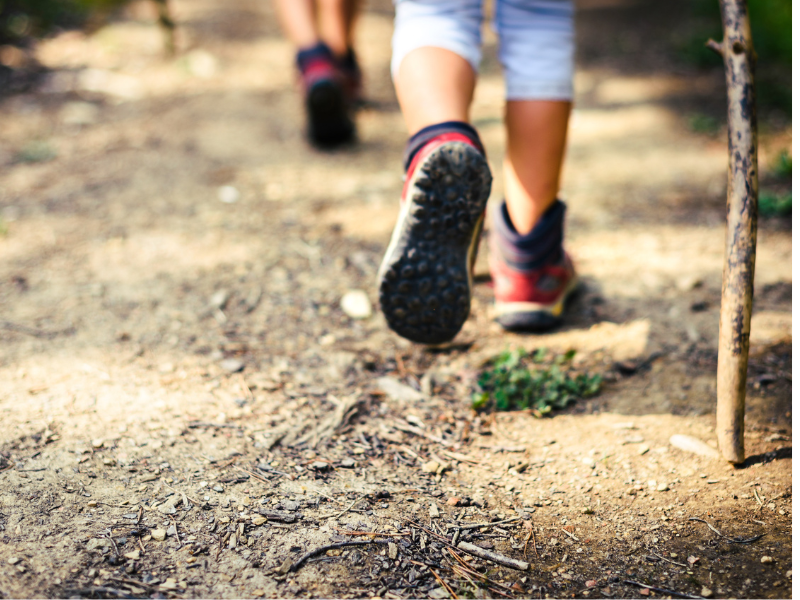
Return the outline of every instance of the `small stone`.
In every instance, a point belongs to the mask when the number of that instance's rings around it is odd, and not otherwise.
[[[437,587],[427,593],[429,597],[435,600],[443,600],[447,598],[450,598],[450,594],[446,590],[441,587]]]
[[[17,565],[16,568],[16,570],[20,573],[25,573],[26,569],[25,566],[21,565]]]
[[[639,455],[643,455],[647,453],[650,449],[649,446],[645,445],[643,445],[638,449],[638,453]]]
[[[224,490],[223,486],[218,484],[217,484],[212,487],[212,490],[218,493],[222,493]]]
[[[790,570],[789,569],[786,573],[786,577],[788,578],[792,578],[792,571]]]
[[[293,563],[293,559],[291,557],[287,557],[281,565],[277,570],[279,575],[284,575],[288,573]]]
[[[159,589],[166,590],[172,590],[177,589],[177,580],[173,578],[167,578],[164,582],[159,585]]]
[[[104,445],[104,440],[102,439],[96,439],[91,442],[93,448],[98,449],[102,448]]]
[[[435,473],[438,471],[440,464],[436,461],[432,460],[432,461],[427,462],[422,465],[422,471],[426,473]]]
[[[8,559],[8,564],[13,565],[14,565],[20,562],[22,560],[18,557],[13,557]]]
[[[153,540],[158,541],[164,541],[168,532],[162,528],[158,528],[151,530],[151,535]]]
[[[676,434],[670,437],[670,444],[675,447],[682,450],[711,458],[718,458],[720,453],[701,440],[695,437],[681,434]]]
[[[647,588],[640,588],[639,591],[640,595],[647,596],[651,595],[650,594],[650,590]]]
[[[461,501],[460,497],[453,496],[455,497],[450,497],[446,502],[447,505],[452,506],[458,506]]]
[[[86,546],[87,550],[91,551],[104,548],[111,545],[110,539],[105,538],[93,538],[88,541]]]
[[[590,589],[596,587],[597,585],[597,581],[595,580],[589,580],[585,582],[585,586]]]
[[[291,500],[286,500],[281,503],[283,510],[293,512],[299,510],[300,506],[298,502]]]
[[[321,461],[315,461],[309,465],[309,469],[316,471],[326,471],[330,469],[331,465],[325,462]]]
[[[366,319],[372,316],[372,307],[368,295],[362,290],[349,290],[343,296],[340,303],[343,312],[351,318],[357,320]]]
[[[395,543],[391,542],[387,545],[388,552],[388,556],[391,560],[395,560],[397,558],[398,554],[398,547]]]
[[[762,556],[761,559],[761,563],[764,564],[770,564],[774,562],[774,559],[770,556]]]
[[[438,508],[435,503],[431,503],[429,510],[429,516],[432,518],[437,518],[440,516]]]
[[[355,467],[356,464],[354,460],[350,458],[345,458],[340,462],[340,466],[344,468],[351,468]]]
[[[243,370],[245,366],[243,362],[237,359],[230,358],[224,360],[220,362],[220,367],[225,371],[229,373],[235,373],[239,372]]]
[[[252,593],[253,596],[256,597],[261,597],[265,596],[265,590],[258,588],[260,589],[255,589]]]
[[[173,537],[177,536],[177,530],[175,526],[176,525],[170,525],[166,531],[166,536],[171,537]]]
[[[700,595],[705,598],[711,597],[713,593],[712,590],[707,587],[703,586]]]
[[[420,392],[409,386],[399,382],[397,379],[390,377],[381,377],[376,381],[377,387],[393,400],[404,402],[412,402],[424,399],[424,397]]]
[[[662,492],[667,491],[669,490],[669,486],[665,483],[661,483],[657,484],[656,491]]]
[[[139,551],[138,549],[131,552],[125,553],[124,556],[129,559],[134,560],[139,560],[140,558],[140,549]]]
[[[582,514],[590,514],[588,515],[594,514],[594,510],[590,507],[585,507],[581,510]]]
[[[690,555],[687,560],[687,561],[691,566],[700,560],[698,557],[692,556]]]
[[[240,193],[236,187],[229,185],[224,185],[219,187],[217,191],[218,199],[222,202],[228,204],[232,204],[237,202],[240,198]]]
[[[256,526],[260,526],[267,522],[266,518],[260,515],[255,515],[252,519],[253,524]]]

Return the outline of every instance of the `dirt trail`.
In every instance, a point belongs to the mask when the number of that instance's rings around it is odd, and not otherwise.
[[[388,74],[391,3],[370,1],[358,37],[370,103],[358,116],[359,144],[332,154],[311,150],[304,140],[289,47],[280,35],[268,1],[175,0],[181,57],[165,62],[148,3],[134,4],[127,16],[88,36],[70,31],[42,43],[37,56],[52,72],[36,91],[0,100],[0,414],[3,420],[0,466],[0,592],[5,597],[449,597],[439,578],[460,597],[640,597],[644,592],[628,580],[682,593],[718,597],[787,597],[791,596],[791,229],[781,222],[763,221],[759,232],[752,362],[748,390],[747,463],[741,470],[670,446],[669,436],[681,432],[714,443],[716,339],[724,230],[726,139],[690,132],[685,117],[698,105],[722,110],[723,77],[678,66],[663,51],[689,4],[581,0],[576,106],[564,179],[569,245],[586,286],[560,331],[539,337],[506,334],[490,321],[491,288],[480,283],[467,326],[451,346],[434,352],[403,341],[387,330],[380,315],[352,321],[339,306],[348,289],[364,289],[376,307],[375,273],[396,214],[404,130]],[[476,373],[484,361],[509,346],[577,350],[576,363],[605,376],[602,394],[544,421],[525,413],[474,415],[468,404]],[[497,174],[503,157],[502,80],[487,30],[487,56],[472,113]],[[456,526],[511,518],[519,521],[462,531],[459,538],[533,564],[525,574],[463,557],[471,572],[447,551]],[[326,544],[378,538],[392,542],[332,551],[289,573],[286,569],[305,552]],[[765,134],[762,165],[791,140],[791,130]],[[730,540],[764,535],[748,544]],[[491,200],[503,197],[497,182]]]

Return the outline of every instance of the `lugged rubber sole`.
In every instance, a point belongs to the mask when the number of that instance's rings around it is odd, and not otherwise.
[[[472,283],[472,265],[481,233],[484,211],[491,187],[492,177],[486,160],[475,147],[460,141],[450,141],[440,145],[418,163],[408,183],[408,192],[379,272],[379,297],[381,309],[390,328],[403,337],[415,342],[427,344],[440,344],[454,339],[469,315]]]
[[[565,305],[577,291],[579,282],[578,277],[573,277],[557,300],[552,304],[547,306],[535,303],[523,302],[496,303],[493,310],[495,319],[505,330],[514,331],[538,333],[551,330],[561,324]]]
[[[354,137],[355,127],[348,110],[343,88],[333,80],[324,79],[313,84],[307,94],[306,105],[309,122],[309,136],[314,143],[324,146],[336,145],[350,140]]]

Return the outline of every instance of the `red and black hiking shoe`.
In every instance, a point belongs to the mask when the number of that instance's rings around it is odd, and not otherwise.
[[[471,135],[451,131],[428,139],[416,153],[408,166],[398,219],[379,271],[379,293],[380,305],[390,328],[400,335],[412,341],[427,344],[440,344],[454,339],[469,315],[471,299],[472,269],[481,233],[485,207],[491,188],[492,176],[476,133]]]
[[[352,140],[355,133],[355,127],[352,115],[352,105],[347,88],[349,84],[337,61],[328,47],[321,43],[316,46],[298,53],[297,62],[304,90],[306,111],[308,120],[308,135],[312,142],[323,147],[335,146]]]
[[[559,201],[547,212],[535,230],[526,236],[518,235],[510,224],[504,205],[500,205],[493,215],[490,239],[489,265],[495,293],[494,319],[506,329],[516,331],[541,332],[553,329],[561,323],[565,304],[578,287],[578,279],[571,259],[563,249],[563,223],[565,206]]]

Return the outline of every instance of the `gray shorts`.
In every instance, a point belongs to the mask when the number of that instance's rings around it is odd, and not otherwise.
[[[495,0],[496,7],[493,24],[499,38],[499,59],[504,69],[507,100],[571,100],[573,96],[574,28],[572,0]],[[412,51],[421,47],[437,47],[449,50],[461,56],[471,64],[477,74],[481,57],[481,29],[484,13],[482,0],[395,0],[396,12],[393,40],[392,75],[396,75],[403,58]]]

